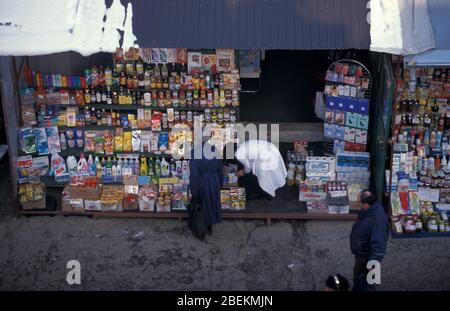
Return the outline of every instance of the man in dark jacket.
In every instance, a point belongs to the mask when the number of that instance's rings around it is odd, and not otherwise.
[[[372,193],[371,191],[366,189],[360,193],[360,201],[362,204],[362,208],[358,215],[357,220],[353,226],[350,237],[350,244],[352,253],[355,255],[355,264],[353,273],[354,281],[362,274],[367,275],[367,263],[371,260],[376,260],[381,262],[386,252],[386,248],[388,237],[388,233],[389,227],[388,222],[388,218],[383,208]]]

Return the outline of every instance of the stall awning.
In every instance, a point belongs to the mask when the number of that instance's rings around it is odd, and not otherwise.
[[[368,0],[150,0],[43,0],[39,1],[29,0],[14,1],[0,0],[0,55],[40,55],[72,50],[87,55],[98,52],[113,52],[119,45],[127,50],[129,46],[140,47],[194,48],[277,49],[368,49],[370,44],[368,17]]]
[[[417,66],[450,66],[450,0],[371,0],[371,50],[374,51],[391,53],[404,55],[406,64]]]
[[[433,32],[435,43],[435,49],[415,55],[410,55],[405,57],[405,61],[408,65],[415,66],[440,67],[445,66],[450,66],[450,1],[446,0],[428,0],[428,12]]]
[[[142,47],[168,47],[172,48],[183,47],[193,48],[286,49],[345,49],[349,48],[368,49],[370,44],[367,0],[204,0],[133,0],[133,31],[137,38],[137,43]]]

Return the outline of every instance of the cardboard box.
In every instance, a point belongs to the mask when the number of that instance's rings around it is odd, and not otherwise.
[[[327,214],[328,212],[328,210],[327,205],[325,201],[310,201],[306,203],[307,205],[307,212],[310,213]]]
[[[324,192],[306,192],[300,191],[299,194],[299,201],[305,202],[318,201],[325,201],[326,197],[326,193]]]
[[[84,206],[84,200],[82,199],[77,199],[71,198],[70,191],[70,186],[65,186],[65,187],[62,193],[62,210],[66,212],[83,212],[85,211]]]
[[[328,210],[329,214],[349,214],[349,205],[343,206],[330,206],[332,205],[328,206]]]
[[[140,198],[138,198],[139,211],[144,212],[155,212],[156,206],[156,200],[144,200]]]
[[[84,200],[84,206],[86,211],[100,211],[102,210],[101,201],[99,200]]]
[[[100,199],[101,187],[99,184],[97,187],[93,188],[79,187],[69,186],[70,188],[70,197],[74,199],[98,200]]]
[[[36,183],[36,187],[40,187],[42,188],[38,191],[41,191],[42,195],[42,198],[38,200],[33,201],[21,202],[20,204],[22,209],[24,210],[45,209],[46,207],[46,189],[44,184],[40,182],[40,185]],[[20,196],[20,189],[19,191],[19,198]],[[19,185],[22,186],[24,185]]]

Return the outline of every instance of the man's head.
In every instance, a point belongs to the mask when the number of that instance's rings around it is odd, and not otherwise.
[[[359,199],[363,209],[366,210],[373,204],[376,202],[376,198],[372,191],[368,189],[365,189],[360,192]]]

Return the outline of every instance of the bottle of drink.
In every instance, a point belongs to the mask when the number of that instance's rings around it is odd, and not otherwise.
[[[101,89],[102,88],[98,87],[95,94],[96,94],[96,102],[99,104],[103,103],[102,102],[102,96]]]
[[[122,172],[122,161],[120,157],[119,156],[117,163],[116,172],[117,170],[117,177],[121,177],[123,175]]]
[[[102,178],[104,176],[106,176],[106,161],[104,157],[101,160]]]
[[[64,133],[60,133],[60,142],[61,150],[66,150],[67,148],[67,144],[66,139]]]
[[[117,177],[117,161],[115,157],[114,157],[112,161],[112,165],[111,172],[112,170],[112,175],[114,178],[115,180]]]
[[[161,162],[159,158],[157,158],[155,162],[155,174],[158,178],[159,177],[161,176]]]
[[[102,165],[98,157],[98,155],[97,157],[96,155],[94,163],[95,161],[96,172],[96,176],[100,178],[101,176],[102,178]]]
[[[97,99],[95,90],[93,87],[90,91],[91,102],[92,104],[96,104],[97,103]]]
[[[144,77],[144,86],[145,90],[150,90],[150,78],[151,78],[150,74],[150,70],[147,69],[145,72]]]
[[[112,94],[110,86],[108,86],[106,90],[106,104],[111,105],[113,103],[112,100]]]
[[[170,168],[169,164],[165,159],[163,156],[161,163],[161,176],[164,177],[168,177],[170,174]]]
[[[146,176],[148,175],[148,171],[147,160],[145,157],[141,157],[140,171],[140,175],[142,176]]]
[[[96,125],[97,123],[97,116],[94,106],[91,110],[90,117],[90,121],[91,125]]]
[[[112,75],[112,71],[110,67],[106,67],[104,74],[105,76],[105,85],[107,86],[111,86],[112,84],[113,79]]]
[[[170,175],[173,177],[175,177],[177,175],[176,168],[176,164],[173,158],[171,158],[169,167],[170,171]]]
[[[95,176],[96,174],[96,169],[92,155],[89,155],[87,163],[88,167],[88,172],[89,176]]]
[[[138,74],[142,74],[144,71],[144,64],[141,58],[139,57],[138,61],[136,63],[136,71]]]
[[[442,158],[440,169],[442,170],[446,169],[447,165],[447,160],[445,154]]]
[[[106,176],[112,176],[112,164],[111,159],[112,158],[108,157],[106,163]]]
[[[150,156],[148,163],[148,174],[149,176],[153,176],[155,175],[154,162],[153,158],[151,157]]]

